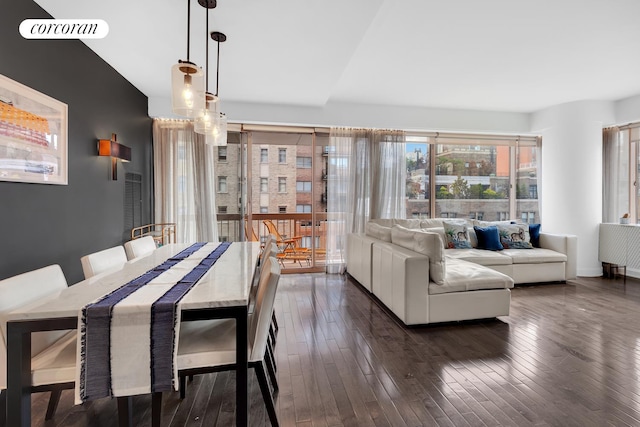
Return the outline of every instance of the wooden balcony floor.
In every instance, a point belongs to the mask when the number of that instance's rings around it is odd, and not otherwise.
[[[280,390],[276,405],[281,426],[513,426],[640,426],[640,282],[584,278],[564,284],[519,287],[513,290],[511,316],[494,320],[408,329],[398,325],[357,286],[339,275],[298,274],[282,276],[275,306],[281,328],[276,349]],[[187,391],[187,399],[181,402],[176,394],[166,394],[163,407],[163,426],[229,426],[234,424],[234,373],[221,373],[197,377]],[[53,422],[43,422],[48,395],[33,396],[33,426],[116,426],[116,401],[107,399],[72,407],[72,392],[64,392]],[[254,374],[250,373],[251,426],[269,425]],[[150,426],[150,398],[134,398],[136,426]]]

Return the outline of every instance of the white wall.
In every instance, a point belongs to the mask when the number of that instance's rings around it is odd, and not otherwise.
[[[227,115],[229,122],[313,126],[329,127],[334,126],[401,129],[406,130],[457,131],[524,134],[530,131],[530,113],[520,113],[423,108],[337,103],[329,103],[323,107],[242,103],[223,101],[221,108]],[[171,111],[171,104],[169,99],[149,97],[149,117],[177,118]]]
[[[544,231],[555,233],[570,233],[578,236],[578,276],[599,276],[602,270],[598,258],[598,227],[602,217],[602,125],[615,120],[614,103],[606,101],[581,101],[551,107],[533,114],[531,130],[543,135],[542,160],[541,216]]]
[[[609,123],[605,123],[606,125],[617,124],[619,125],[636,122],[640,121],[640,95],[622,99],[615,102],[615,121]]]

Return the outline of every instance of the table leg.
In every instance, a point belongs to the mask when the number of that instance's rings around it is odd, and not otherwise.
[[[236,349],[237,352],[236,357],[236,426],[245,427],[248,425],[248,326],[247,322],[248,314],[248,307],[242,307],[238,309],[236,319],[237,324],[236,333],[236,338],[237,342]]]
[[[31,369],[31,341],[30,331],[26,331],[20,324],[8,321],[7,326],[7,409],[7,426],[22,426],[29,427],[31,424],[30,373]]]
[[[133,402],[131,396],[125,396],[123,397],[117,397],[118,419],[118,423],[119,427],[131,427],[133,424]]]

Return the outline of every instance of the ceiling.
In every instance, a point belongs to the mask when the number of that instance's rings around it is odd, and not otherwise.
[[[229,39],[220,46],[220,98],[244,103],[325,106],[328,102],[520,112],[531,112],[562,103],[581,100],[615,100],[640,94],[640,1],[634,0],[437,0],[218,0],[218,6],[210,12],[210,30],[223,31]],[[110,28],[107,38],[84,42],[148,97],[170,98],[170,68],[179,59],[186,59],[186,0],[34,0],[55,18],[89,18],[106,20]],[[203,67],[205,50],[205,9],[192,0],[191,60]],[[211,42],[211,81],[215,86],[215,43]]]

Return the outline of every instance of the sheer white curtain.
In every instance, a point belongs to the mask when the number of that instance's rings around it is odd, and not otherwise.
[[[626,136],[626,132],[621,132],[618,127],[604,128],[603,131],[603,222],[619,222],[619,218],[629,210],[629,144]]]
[[[328,172],[327,231],[327,272],[332,273],[343,272],[346,264],[346,234],[354,232],[364,232],[365,225],[370,218],[404,218],[406,214],[405,201],[406,179],[405,136],[404,131],[340,128],[331,128]]]
[[[153,129],[154,169],[155,223],[171,222],[176,223],[177,242],[218,241],[218,231],[215,201],[214,147],[205,144],[203,136],[194,132],[192,123],[186,121],[170,120],[154,120]]]

